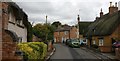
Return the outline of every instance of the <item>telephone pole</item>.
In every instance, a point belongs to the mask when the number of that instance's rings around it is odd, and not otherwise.
[[[46,14],[46,25],[47,23],[47,18],[48,16]]]
[[[79,40],[79,27],[80,17],[78,12],[77,23],[77,37]],[[80,13],[80,10],[79,11]]]
[[[47,41],[48,32],[47,31],[48,30],[47,25],[47,18],[48,16],[46,14],[46,25],[45,23],[46,28],[46,33],[45,40]]]

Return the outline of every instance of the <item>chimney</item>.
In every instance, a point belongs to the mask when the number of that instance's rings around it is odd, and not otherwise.
[[[104,16],[103,15],[102,9],[101,7],[100,17]]]
[[[112,2],[110,2],[110,7],[112,7]]]
[[[77,17],[78,23],[80,22],[80,18],[78,14],[78,19]]]
[[[111,14],[118,11],[117,2],[116,2],[114,7],[112,4],[112,2],[110,2],[109,13],[110,14]]]
[[[115,2],[115,7],[117,7],[117,2]]]

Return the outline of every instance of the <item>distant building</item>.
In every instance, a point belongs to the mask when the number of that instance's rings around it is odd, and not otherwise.
[[[54,35],[54,42],[59,43],[66,42],[67,39],[76,39],[77,37],[77,28],[74,26],[64,25],[61,27],[62,26],[57,27],[59,28],[55,30]]]

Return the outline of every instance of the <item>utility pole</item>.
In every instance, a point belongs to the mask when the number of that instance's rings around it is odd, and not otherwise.
[[[77,20],[78,20],[77,27],[77,37],[79,40],[79,25],[80,19],[79,14]]]
[[[80,8],[79,11],[77,19],[77,37],[79,40],[79,26],[80,18],[79,14],[80,12]]]
[[[47,14],[46,16],[46,25],[47,23]]]
[[[46,16],[46,25],[45,23],[46,28],[46,33],[45,40],[47,41],[48,32],[47,31],[48,31],[47,24],[47,14]]]

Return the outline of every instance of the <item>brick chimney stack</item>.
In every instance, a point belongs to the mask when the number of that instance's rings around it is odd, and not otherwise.
[[[78,14],[78,19],[77,17],[78,23],[80,22],[80,18]]]
[[[110,2],[110,7],[112,7],[112,2]]]
[[[103,15],[102,9],[101,7],[100,17],[104,16]]]
[[[117,3],[116,1],[115,6],[111,4],[113,3],[111,2],[110,1],[109,13],[110,14],[114,13],[114,12],[118,11]]]

